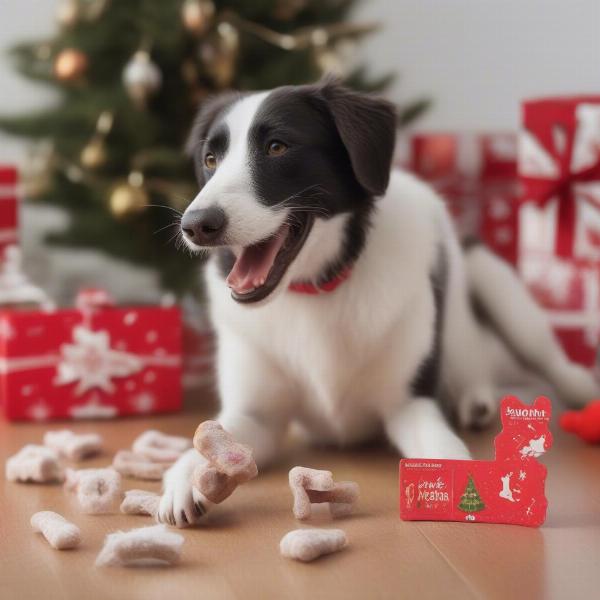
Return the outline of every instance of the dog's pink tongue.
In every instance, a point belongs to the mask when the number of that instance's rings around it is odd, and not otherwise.
[[[287,235],[288,227],[284,225],[275,236],[263,242],[245,248],[237,259],[232,269],[227,278],[227,285],[237,293],[242,294],[259,287],[264,284],[272,267],[276,257],[284,242]]]

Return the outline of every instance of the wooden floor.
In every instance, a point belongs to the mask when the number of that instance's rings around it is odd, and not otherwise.
[[[298,449],[277,468],[264,473],[238,491],[200,528],[185,531],[183,562],[175,568],[97,569],[93,565],[106,533],[153,524],[149,518],[120,515],[87,516],[79,514],[60,486],[26,485],[3,481],[0,485],[0,596],[3,600],[54,599],[172,600],[225,598],[248,599],[322,599],[431,598],[568,599],[600,597],[600,447],[585,446],[574,439],[557,432],[554,447],[547,456],[549,512],[546,524],[539,530],[500,525],[402,522],[397,515],[397,455],[383,447],[341,452]],[[345,551],[310,564],[297,563],[279,556],[278,542],[286,532],[299,526],[291,514],[291,498],[287,483],[287,469],[296,464],[333,470],[335,478],[356,480],[363,491],[356,516],[330,524],[323,516],[318,525],[341,527],[346,531],[351,545]],[[136,435],[149,428],[191,436],[197,423],[206,418],[206,411],[190,409],[179,415],[67,425],[77,431],[97,431],[105,436],[109,454],[129,446]],[[30,515],[45,508],[58,511],[81,527],[84,543],[78,550],[61,552],[51,549],[29,526]],[[40,442],[47,425],[11,424],[0,421],[0,459],[4,460],[26,443]],[[476,458],[492,458],[492,441],[495,431],[467,436]],[[142,487],[158,490],[159,485],[126,480],[126,488]],[[108,453],[101,458],[86,462],[85,466],[107,465],[112,458]]]

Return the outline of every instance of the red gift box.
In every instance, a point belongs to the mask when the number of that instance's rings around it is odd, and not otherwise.
[[[14,167],[8,166],[0,165],[0,258],[2,257],[5,247],[18,243],[18,215],[17,192],[17,171]]]
[[[8,310],[0,312],[0,393],[6,418],[13,420],[43,420],[59,418],[107,418],[119,415],[173,411],[181,409],[181,321],[179,308],[145,307],[114,307],[103,292],[94,291],[79,295],[77,308],[50,311],[36,310]]]
[[[523,105],[523,130],[520,136],[518,166],[522,189],[519,223],[518,265],[521,275],[540,303],[548,312],[550,320],[568,355],[573,359],[587,366],[593,366],[600,338],[600,96],[586,96],[525,101]]]
[[[506,133],[494,133],[474,135],[433,133],[415,135],[411,140],[410,158],[408,164],[410,170],[433,185],[446,201],[461,237],[478,236],[496,253],[514,265],[516,258],[518,200],[516,170],[516,136]]]

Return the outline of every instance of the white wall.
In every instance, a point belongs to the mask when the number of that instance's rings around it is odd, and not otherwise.
[[[381,72],[398,69],[401,76],[391,92],[397,100],[426,94],[434,99],[435,106],[419,126],[430,129],[476,128],[499,129],[516,127],[518,117],[518,100],[525,96],[561,92],[600,91],[600,0],[364,0],[356,12],[356,18],[382,21],[384,30],[372,37],[360,49],[374,69]],[[34,107],[49,101],[51,94],[16,76],[3,50],[22,39],[37,39],[52,31],[57,0],[0,0],[0,113]],[[0,161],[17,159],[23,155],[23,145],[0,136]]]

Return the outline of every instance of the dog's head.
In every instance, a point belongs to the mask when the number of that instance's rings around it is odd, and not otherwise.
[[[329,221],[338,215],[365,211],[374,198],[384,193],[388,183],[395,139],[395,115],[392,105],[381,99],[351,91],[330,80],[316,85],[281,87],[269,92],[249,94],[225,94],[204,103],[191,132],[188,149],[194,160],[200,191],[184,213],[181,224],[183,238],[193,251],[208,247],[229,247],[236,258],[227,278],[234,300],[245,303],[258,302],[270,296],[280,285],[289,268],[301,251],[316,221]]]

